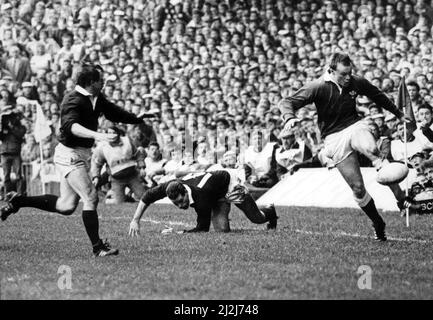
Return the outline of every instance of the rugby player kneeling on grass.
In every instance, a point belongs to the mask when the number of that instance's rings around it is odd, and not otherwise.
[[[262,224],[268,222],[267,229],[275,229],[277,225],[277,217],[275,209],[273,205],[267,205],[259,208],[245,187],[239,184],[233,183],[231,176],[227,171],[215,171],[198,175],[188,178],[188,176],[181,180],[174,180],[161,184],[146,191],[141,199],[130,224],[129,235],[134,236],[139,235],[139,222],[145,210],[153,203],[167,196],[178,208],[186,210],[190,207],[194,208],[197,214],[197,223],[196,227],[190,230],[185,230],[185,232],[208,232],[212,221],[215,230],[221,232],[229,232],[230,230],[228,215],[230,211],[230,204],[233,203],[244,213],[251,222],[258,224]]]

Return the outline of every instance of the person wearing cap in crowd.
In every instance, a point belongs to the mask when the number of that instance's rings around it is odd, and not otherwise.
[[[376,87],[363,77],[352,74],[353,62],[347,54],[341,53],[334,53],[330,60],[329,68],[322,77],[307,84],[290,97],[282,100],[280,104],[283,120],[285,124],[284,130],[290,130],[296,121],[295,111],[314,101],[317,110],[319,124],[324,142],[325,155],[331,158],[353,192],[355,200],[368,217],[372,221],[375,232],[375,239],[386,242],[385,223],[376,208],[374,201],[368,193],[365,188],[360,170],[356,150],[369,158],[377,169],[381,168],[383,162],[377,149],[376,142],[370,131],[366,122],[362,121],[356,110],[356,104],[355,100],[357,95],[364,95],[394,114],[403,121],[407,121],[401,111]]]
[[[277,147],[275,153],[275,157],[277,165],[277,174],[280,180],[287,172],[291,173],[294,166],[304,162],[313,157],[311,150],[304,141],[297,141],[294,130],[287,130],[280,133],[279,138],[281,141],[281,146]]]
[[[22,176],[22,160],[21,155],[22,145],[26,131],[26,129],[20,122],[22,115],[14,110],[13,106],[8,105],[0,109],[0,139],[1,143],[0,146],[1,164],[3,169],[4,183],[4,193],[5,195],[15,189],[22,194],[26,194],[26,187],[24,178]],[[13,187],[11,179],[11,172],[15,173],[15,178],[16,188]]]
[[[107,127],[107,133],[116,134],[116,139],[111,142],[102,141],[97,144],[92,154],[91,169],[92,182],[97,188],[100,186],[101,172],[102,167],[106,164],[111,178],[111,188],[113,195],[113,203],[118,204],[126,201],[125,191],[126,187],[130,188],[137,200],[141,198],[145,190],[144,185],[140,177],[146,176],[144,163],[145,151],[141,148],[135,148],[128,136],[125,136],[124,131],[114,124]]]
[[[374,103],[371,103],[368,108],[369,112],[369,114],[367,114],[371,117],[370,118],[375,115],[380,114],[382,114],[382,108]]]
[[[393,139],[395,137],[396,127],[398,120],[395,116],[394,114],[389,114],[385,117],[384,121],[387,128],[384,132],[384,136],[387,136]]]
[[[376,113],[378,114],[371,115],[370,119],[372,119],[374,123],[378,126],[380,136],[381,136],[385,135],[388,128],[387,127],[384,122],[385,116],[383,113]]]
[[[427,152],[419,152],[409,157],[409,165],[417,171],[417,173],[422,173],[421,165],[423,161],[428,160],[429,156]]]
[[[36,89],[32,83],[27,81],[25,82],[23,82],[21,86],[22,88],[22,96],[28,100],[38,101],[40,104],[39,95]]]

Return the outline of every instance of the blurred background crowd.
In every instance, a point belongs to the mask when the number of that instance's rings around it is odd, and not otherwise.
[[[428,159],[433,148],[432,116],[433,90],[433,1],[423,0],[235,0],[57,0],[47,1],[25,0],[0,0],[0,105],[2,117],[1,150],[5,189],[11,189],[10,171],[15,171],[16,188],[26,188],[19,178],[24,174],[17,167],[21,161],[25,163],[40,162],[40,149],[33,136],[36,102],[40,104],[52,128],[53,136],[43,142],[44,161],[50,162],[59,124],[60,104],[65,94],[74,89],[74,67],[83,61],[102,65],[106,82],[104,93],[109,99],[126,110],[137,113],[145,111],[154,115],[144,125],[119,127],[118,134],[127,136],[144,159],[144,164],[136,168],[148,188],[162,180],[204,170],[226,167],[241,171],[240,177],[253,189],[266,189],[278,182],[284,175],[304,166],[333,166],[319,154],[322,147],[314,105],[298,110],[299,125],[282,137],[279,101],[326,72],[327,59],[335,51],[349,52],[356,66],[356,73],[364,76],[395,101],[400,80],[404,75],[419,128],[408,138],[409,150],[408,156],[418,169],[422,160]],[[402,126],[394,117],[365,97],[359,96],[357,102],[359,114],[368,119],[383,156],[403,161]],[[107,130],[111,125],[101,118],[101,130]],[[110,182],[110,166],[105,170]],[[369,166],[368,159],[363,159],[363,165]]]

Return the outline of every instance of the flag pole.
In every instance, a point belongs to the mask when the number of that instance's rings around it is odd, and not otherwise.
[[[45,183],[43,181],[42,177],[43,161],[43,154],[42,141],[39,142],[40,156],[41,164],[39,174],[42,186],[42,193],[45,194],[46,192],[45,187]]]
[[[404,159],[406,167],[408,167],[407,148],[407,125],[405,121],[404,123],[404,146],[405,144],[404,153]],[[406,223],[406,227],[409,227],[409,209],[407,206],[405,209]],[[409,181],[408,177],[406,177],[405,196],[408,197],[409,193],[408,188],[409,190]],[[406,113],[406,108],[405,106],[403,107],[404,113],[405,115]],[[401,81],[404,81],[404,77],[403,80]]]
[[[408,153],[407,146],[407,123],[408,122],[404,121],[404,162],[407,168],[408,166],[408,162],[407,151]],[[406,227],[409,227],[409,209],[407,206],[405,209],[406,225]],[[409,181],[408,177],[406,177],[405,196],[407,198],[409,194]],[[406,93],[406,89],[405,76],[403,76],[401,80],[404,90],[405,94]],[[406,117],[407,114],[407,103],[403,103],[403,112]],[[401,84],[400,87],[401,89]]]

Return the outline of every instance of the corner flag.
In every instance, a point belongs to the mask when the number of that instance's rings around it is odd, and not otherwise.
[[[406,85],[405,81],[405,77],[403,76],[399,84],[397,102],[397,107],[402,110],[405,116],[410,121],[404,123],[404,134],[405,154],[404,152],[405,158],[405,165],[408,166],[407,145],[407,138],[408,134],[412,135],[413,132],[417,129],[416,122],[413,111],[411,101]],[[409,227],[409,208],[406,208],[406,226]],[[406,187],[405,194],[407,198],[409,191],[408,178],[406,181]]]
[[[35,101],[31,103],[34,103],[36,106],[36,118],[34,128],[34,136],[36,141],[39,145],[40,150],[40,154],[41,166],[42,166],[44,162],[43,159],[42,140],[43,140],[51,135],[51,129],[49,125],[49,123],[46,119],[42,109],[41,105]],[[45,193],[45,184],[43,181],[42,175],[40,172],[41,176],[42,191],[44,195]]]
[[[408,119],[410,119],[410,122],[406,123],[407,131],[408,129],[408,134],[412,134],[417,128],[416,122],[412,106],[411,101],[406,85],[405,81],[405,77],[403,76],[400,82],[398,90],[397,105],[398,109],[403,111],[403,112]]]
[[[36,118],[34,128],[34,135],[36,142],[40,143],[42,140],[50,136],[52,132],[49,123],[46,119],[41,107],[37,102],[36,105]]]

